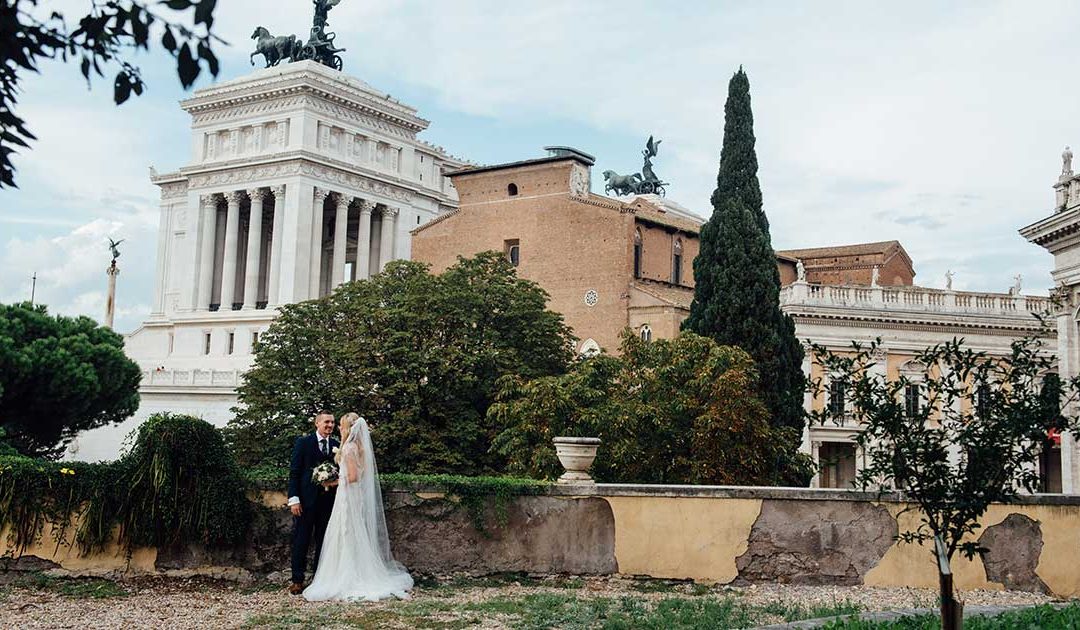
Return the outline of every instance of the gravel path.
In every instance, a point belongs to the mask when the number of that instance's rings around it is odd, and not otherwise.
[[[370,604],[311,603],[272,586],[248,587],[202,580],[143,579],[122,583],[127,596],[97,599],[63,594],[55,588],[36,590],[16,586],[0,591],[0,628],[112,628],[199,629],[243,627],[256,615],[289,616],[299,625],[318,624],[318,619],[331,617],[345,606],[363,608],[363,614],[384,610],[388,613],[401,604],[393,601]],[[474,602],[539,593],[573,594],[580,598],[630,596],[649,599],[701,596],[701,588],[690,584],[643,583],[623,578],[581,578],[560,586],[547,586],[544,580],[529,580],[523,584],[508,582],[494,586],[472,585],[467,581],[414,590],[414,601],[444,604]],[[808,607],[848,602],[868,611],[935,606],[936,591],[922,589],[816,586],[769,585],[740,588],[715,587],[707,596],[729,594],[750,605],[764,605],[777,602]],[[1000,591],[969,591],[961,594],[968,606],[1032,605],[1053,600],[1040,594]],[[505,625],[496,620],[481,620],[477,628],[501,628]]]

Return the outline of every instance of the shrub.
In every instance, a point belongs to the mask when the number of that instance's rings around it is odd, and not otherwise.
[[[675,339],[644,342],[627,331],[623,336],[620,358],[601,355],[580,361],[569,374],[530,380],[509,376],[502,378],[496,403],[490,410],[496,424],[506,427],[493,446],[508,459],[511,473],[553,478],[560,470],[551,439],[559,435],[599,437],[602,441],[593,470],[598,480],[629,483],[729,484],[759,485],[805,484],[810,474],[803,458],[793,452],[791,429],[770,427],[767,410],[756,394],[757,375],[749,355],[738,348],[718,345],[709,338],[686,332]]]
[[[207,422],[190,416],[163,413],[154,415],[139,427],[134,447],[123,459],[126,496],[121,506],[121,536],[132,545],[157,547],[196,541],[211,545],[235,543],[242,538],[249,520],[249,513],[245,482],[219,431]]]

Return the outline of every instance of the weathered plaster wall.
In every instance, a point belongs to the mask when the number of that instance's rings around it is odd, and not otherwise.
[[[761,501],[756,499],[732,499],[721,501],[689,497],[671,497],[623,496],[606,498],[615,516],[615,556],[621,573],[668,578],[686,578],[714,582],[729,582],[737,578],[736,558],[746,550],[748,537],[761,508]]]
[[[616,485],[601,484],[594,487],[553,487],[544,495],[513,498],[501,513],[490,501],[484,514],[484,531],[477,530],[460,502],[433,489],[385,491],[388,525],[395,555],[415,572],[480,574],[517,571],[577,574],[625,574],[739,584],[773,582],[820,584],[937,587],[937,576],[929,547],[897,543],[893,537],[918,525],[918,515],[900,503],[853,491],[764,488]],[[1049,592],[1062,597],[1080,597],[1080,496],[1043,495],[1023,498],[1019,505],[992,505],[974,536],[989,552],[970,561],[957,557],[952,564],[958,589],[1012,589]],[[102,553],[85,557],[63,544],[58,549],[48,529],[39,542],[15,559],[5,532],[0,532],[0,554],[16,569],[61,569],[77,574],[204,573],[228,578],[279,572],[287,568],[290,521],[283,492],[273,490],[254,495],[266,508],[259,510],[246,548],[208,551],[196,547],[136,550],[130,561],[114,545]]]

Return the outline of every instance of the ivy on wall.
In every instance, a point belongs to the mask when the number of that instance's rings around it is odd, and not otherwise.
[[[140,546],[161,547],[191,543],[222,546],[240,543],[246,534],[255,508],[246,495],[247,490],[283,489],[289,472],[286,468],[264,467],[241,471],[228,454],[217,430],[201,420],[187,416],[160,413],[141,425],[133,448],[120,461],[105,463],[58,463],[18,456],[0,456],[0,531],[8,530],[9,554],[16,556],[41,540],[47,523],[51,529],[51,539],[57,546],[73,544],[83,555],[103,549],[114,539],[128,551]],[[439,491],[467,512],[474,527],[487,536],[489,507],[498,525],[506,525],[509,505],[514,497],[544,494],[551,482],[520,478],[435,475],[386,474],[380,477],[385,490]]]
[[[251,511],[246,494],[246,482],[224,444],[219,432],[210,424],[194,417],[164,413],[152,416],[139,428],[133,448],[117,462],[95,464],[50,462],[18,456],[0,456],[0,531],[8,529],[8,544],[17,554],[40,540],[48,523],[56,545],[73,544],[84,554],[106,547],[119,527],[116,540],[126,551],[141,546],[163,547],[191,543],[220,546],[238,543],[246,533]]]

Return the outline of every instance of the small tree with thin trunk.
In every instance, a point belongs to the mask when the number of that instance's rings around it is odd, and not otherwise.
[[[902,499],[910,504],[904,511],[918,510],[920,523],[914,530],[900,532],[898,539],[908,543],[931,543],[941,582],[943,628],[957,627],[962,607],[953,597],[950,562],[957,550],[969,559],[986,552],[974,536],[990,504],[1014,502],[1020,492],[1038,492],[1040,478],[1035,462],[1053,432],[1077,428],[1077,419],[1069,412],[1080,388],[1080,379],[1062,380],[1053,372],[1054,362],[1045,331],[1013,342],[1008,356],[994,356],[968,349],[960,338],[920,351],[913,361],[922,368],[918,377],[903,374],[889,381],[873,370],[881,340],[865,346],[854,342],[848,352],[839,353],[814,345],[811,352],[826,374],[831,395],[844,395],[847,408],[861,430],[855,442],[865,455],[866,466],[858,473],[856,484],[864,490],[899,490]],[[822,411],[809,412],[811,423],[837,422],[826,404]],[[823,391],[825,379],[815,379],[809,386],[816,395]]]

